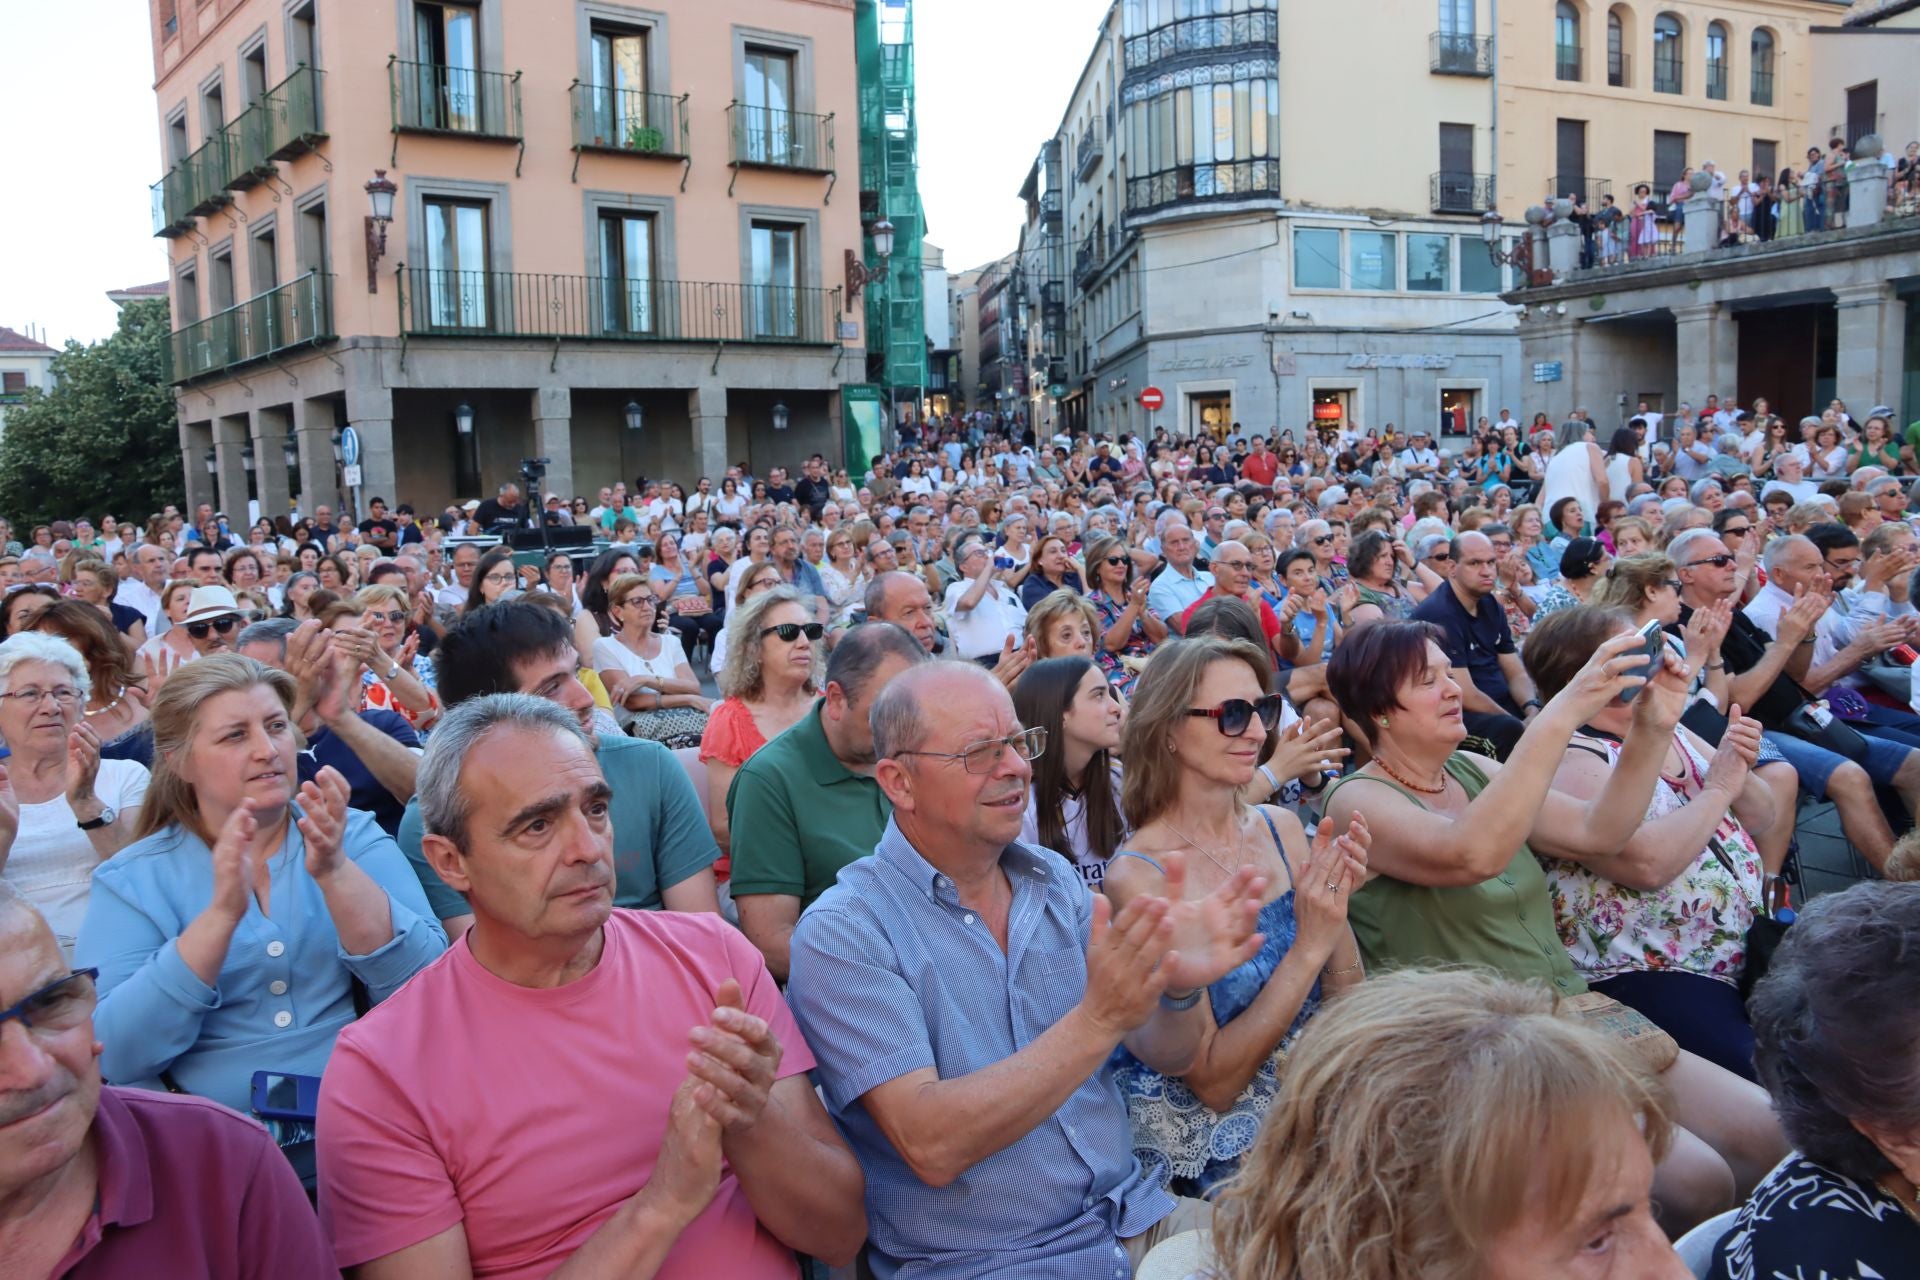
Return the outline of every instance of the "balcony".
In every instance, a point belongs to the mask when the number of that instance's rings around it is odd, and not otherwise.
[[[1680,94],[1684,92],[1683,68],[1679,59],[1666,49],[1657,46],[1653,66],[1653,91],[1659,93]]]
[[[243,111],[224,127],[222,133],[226,146],[227,166],[223,186],[230,191],[246,190],[261,183],[277,170],[268,155],[269,113],[263,101]]]
[[[746,105],[735,101],[727,107],[732,166],[766,168],[828,175],[835,171],[835,142],[833,114],[822,115]]]
[[[1726,101],[1728,97],[1728,70],[1725,62],[1709,62],[1706,69],[1706,97],[1712,100]]]
[[[1171,57],[1197,52],[1231,49],[1251,46],[1271,48],[1278,37],[1277,0],[1253,0],[1235,6],[1252,11],[1224,15],[1180,19],[1126,39],[1124,49],[1124,68],[1131,73]]]
[[[393,133],[420,133],[462,136],[494,140],[523,141],[523,131],[519,71],[511,74],[389,58],[391,125]]]
[[[1579,45],[1556,45],[1555,56],[1555,69],[1556,79],[1560,81],[1577,82],[1582,79],[1582,50]]]
[[[1076,175],[1079,180],[1085,181],[1094,168],[1104,157],[1104,144],[1097,132],[1090,130],[1081,139],[1077,147],[1076,162]]]
[[[1631,56],[1622,51],[1610,51],[1608,57],[1607,84],[1611,87],[1628,88],[1631,83]]]
[[[192,203],[190,172],[183,161],[169,170],[160,181],[151,186],[154,235],[171,237],[183,234],[192,224],[193,218],[189,210]]]
[[[1457,171],[1442,171],[1430,175],[1431,210],[1436,213],[1451,214],[1480,214],[1494,208],[1494,175]]]
[[[227,188],[229,173],[229,150],[227,137],[222,133],[211,138],[182,162],[187,172],[189,206],[188,213],[193,216],[207,215],[232,202],[232,197]]]
[[[1430,37],[1430,69],[1435,74],[1487,77],[1493,76],[1493,38],[1466,34],[1435,32]]]
[[[1043,192],[1040,198],[1040,212],[1043,225],[1057,231],[1062,223],[1063,205],[1061,192],[1057,190]]]
[[[619,341],[821,345],[837,342],[838,291],[830,289],[402,267],[400,307],[401,327],[409,335],[438,336],[565,338]]]
[[[1242,203],[1255,200],[1273,200],[1279,197],[1279,161],[1270,157],[1237,161],[1183,165],[1164,171],[1128,178],[1126,212],[1144,214],[1171,206],[1199,206],[1221,202]]]
[[[690,140],[686,109],[687,95],[648,93],[575,82],[569,89],[573,120],[573,146],[581,150],[680,160],[689,154]]]
[[[1550,181],[1549,201],[1565,198],[1573,198],[1584,202],[1590,209],[1598,206],[1602,196],[1610,193],[1612,183],[1606,179],[1596,179],[1581,175],[1554,175]]]
[[[284,80],[266,93],[262,100],[266,113],[266,144],[268,157],[275,160],[289,160],[314,149],[327,138],[321,112],[321,71],[302,65],[296,67]]]
[[[333,275],[313,271],[288,284],[266,292],[170,334],[170,382],[179,383],[213,374],[296,347],[333,338],[330,304]]]
[[[1774,74],[1769,71],[1754,70],[1751,74],[1750,98],[1753,105],[1770,106],[1774,105]]]

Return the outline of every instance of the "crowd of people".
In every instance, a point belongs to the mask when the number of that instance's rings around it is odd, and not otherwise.
[[[787,471],[607,485],[594,499],[518,489],[424,517],[374,497],[357,523],[325,507],[236,529],[211,509],[0,531],[0,1257],[20,1276],[1129,1276],[1159,1246],[1219,1280],[1912,1274],[1920,1249],[1920,872],[1914,425],[1836,403],[1797,424],[1720,395],[1621,423],[1481,420],[1463,442],[1381,428],[1108,441],[937,422],[853,476],[816,455]],[[1795,842],[1802,809],[1827,801],[1870,873],[1856,888],[1807,899]],[[594,526],[596,548],[517,553],[488,535],[535,523]]]

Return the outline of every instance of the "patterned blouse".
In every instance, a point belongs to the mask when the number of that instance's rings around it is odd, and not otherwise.
[[[1760,1183],[1738,1214],[1731,1229],[1716,1248],[1707,1275],[1712,1280],[1771,1280],[1775,1277],[1824,1277],[1828,1280],[1888,1280],[1915,1275],[1916,1259],[1920,1259],[1920,1221],[1877,1185],[1860,1183],[1793,1153]]]
[[[1121,660],[1128,657],[1146,659],[1157,647],[1148,639],[1144,624],[1144,616],[1159,617],[1143,607],[1143,618],[1135,620],[1130,637],[1120,653],[1113,653],[1102,641],[1095,644],[1096,660],[1110,683],[1125,697],[1131,696],[1137,674]],[[1117,624],[1126,611],[1126,604],[1115,600],[1102,589],[1094,589],[1086,597],[1098,611],[1102,636]]]
[[[1679,970],[1737,986],[1745,961],[1745,939],[1762,897],[1765,872],[1755,845],[1733,814],[1726,814],[1694,861],[1666,886],[1648,891],[1629,889],[1572,862],[1542,857],[1555,919],[1562,942],[1582,976],[1597,981],[1635,971]],[[1686,761],[1687,775],[1677,779],[1661,775],[1643,819],[1648,823],[1682,808],[1703,787],[1708,763],[1681,732],[1674,735]],[[1609,740],[1575,740],[1575,746],[1589,751],[1604,747],[1610,769],[1617,761],[1619,746]]]

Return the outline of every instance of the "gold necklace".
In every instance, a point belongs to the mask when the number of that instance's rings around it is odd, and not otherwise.
[[[1920,1222],[1920,1184],[1916,1184],[1912,1197],[1903,1197],[1897,1194],[1887,1186],[1886,1178],[1876,1179],[1876,1187],[1892,1199],[1916,1222]]]
[[[1198,842],[1163,817],[1161,821],[1176,835],[1186,842],[1188,846],[1199,852],[1230,878],[1237,870],[1245,865],[1244,850],[1244,839],[1236,818],[1235,844],[1237,853],[1241,854],[1234,867],[1230,868],[1223,863]]]

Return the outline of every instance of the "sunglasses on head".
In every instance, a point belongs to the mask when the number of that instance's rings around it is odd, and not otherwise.
[[[1277,724],[1284,699],[1281,694],[1270,694],[1252,702],[1242,699],[1230,699],[1213,708],[1188,708],[1186,714],[1190,717],[1201,717],[1214,719],[1219,730],[1224,736],[1237,737],[1244,733],[1257,715],[1265,731],[1271,732]]]
[[[799,624],[789,622],[769,626],[761,629],[759,634],[763,638],[770,634],[776,635],[782,642],[791,643],[797,640],[803,634],[811,641],[820,640],[824,632],[824,625],[818,622]]]
[[[211,634],[216,633],[222,636],[229,635],[242,620],[236,615],[227,615],[213,620],[186,624],[186,630],[193,639],[204,640]]]

